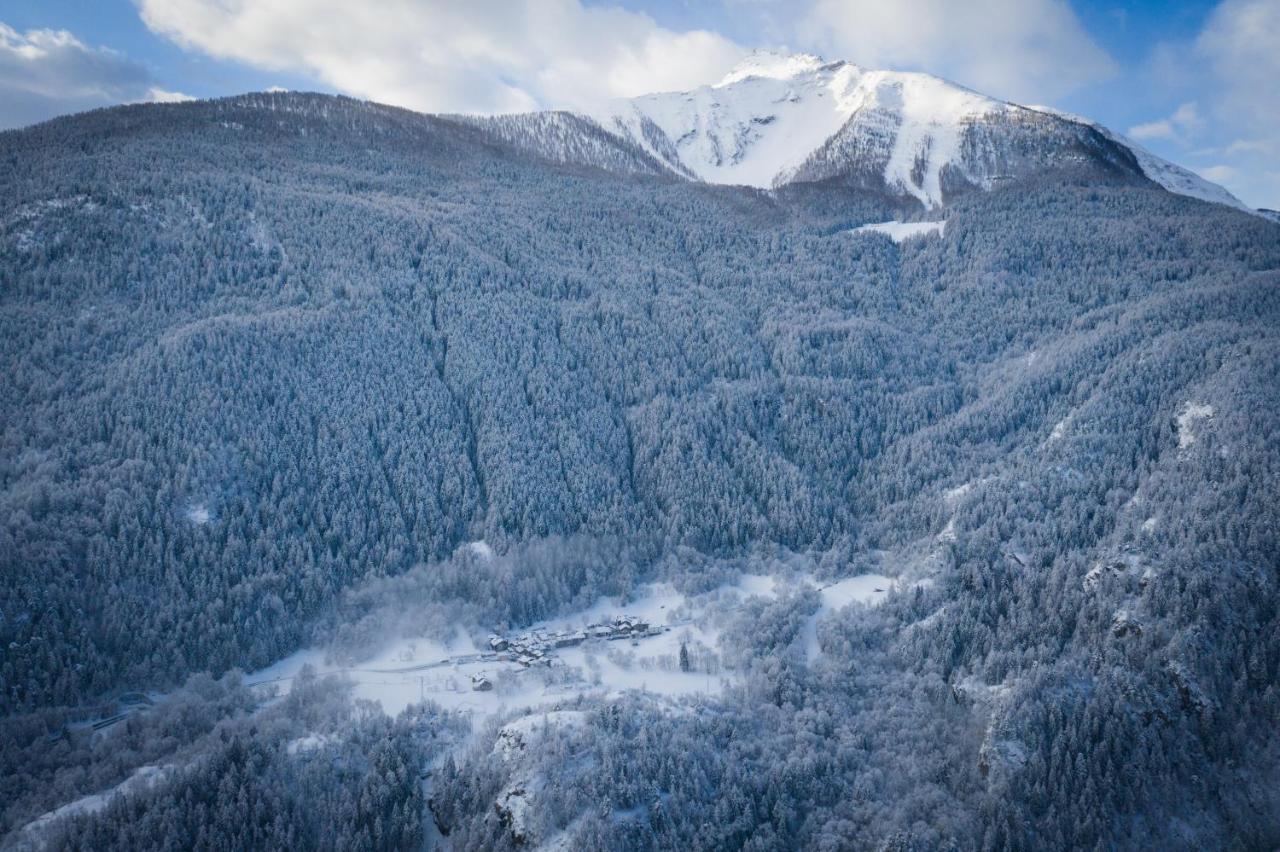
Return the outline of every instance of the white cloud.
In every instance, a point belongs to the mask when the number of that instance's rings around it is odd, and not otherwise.
[[[1270,141],[1263,139],[1235,139],[1225,149],[1226,154],[1232,156],[1242,154],[1262,154],[1269,155],[1275,153],[1277,141]]]
[[[550,107],[582,107],[606,98],[691,87],[716,79],[742,55],[742,49],[723,37],[707,31],[677,32],[660,27],[648,16],[615,8],[585,7],[577,0],[388,0],[376,3],[329,0],[135,0],[147,27],[183,46],[266,69],[306,73],[342,92],[425,111],[498,112]]]
[[[1171,123],[1167,120],[1158,121],[1139,124],[1132,127],[1128,130],[1128,135],[1134,139],[1142,141],[1157,139],[1173,140],[1177,137]]]
[[[1280,150],[1280,96],[1276,81],[1280,79],[1280,0],[1226,0],[1214,8],[1199,35],[1190,44],[1166,46],[1156,54],[1157,71],[1170,87],[1194,96],[1197,107],[1187,115],[1182,107],[1170,117],[1134,127],[1150,134],[1144,138],[1163,141],[1201,163],[1193,165],[1200,174],[1223,185],[1250,204],[1280,208],[1280,178],[1274,172],[1275,153]],[[1173,65],[1167,58],[1181,55],[1181,73],[1164,73]],[[1188,67],[1196,69],[1194,74],[1185,73]]]
[[[1200,175],[1208,180],[1219,183],[1226,183],[1231,181],[1238,177],[1238,171],[1229,165],[1219,164],[1201,168],[1197,170]]]
[[[21,33],[0,22],[0,83],[41,96],[53,98],[110,98],[142,90],[150,79],[146,69],[109,49],[88,47],[68,31],[43,29]]]
[[[1280,0],[1227,0],[1216,7],[1195,43],[1195,54],[1209,66],[1208,93],[1204,100],[1210,107],[1213,128],[1221,135],[1222,161],[1217,179],[1249,203],[1280,209],[1280,176],[1274,172],[1275,152],[1280,149],[1280,37]]]
[[[0,22],[0,128],[19,127],[61,114],[117,103],[150,99],[154,86],[146,68],[115,51],[86,45],[68,31],[44,29],[30,30],[22,33]]]
[[[1198,105],[1194,102],[1188,102],[1181,105],[1167,118],[1152,122],[1140,124],[1130,128],[1127,135],[1139,140],[1164,139],[1174,141],[1184,141],[1189,135],[1197,133],[1204,125],[1204,121],[1200,118]]]
[[[817,0],[797,25],[800,40],[831,56],[845,58],[865,66],[899,69],[915,68],[939,74],[989,94],[1025,102],[1047,102],[1083,86],[1105,79],[1117,70],[1113,59],[1091,38],[1065,0],[897,0]]]
[[[1215,9],[1195,44],[1196,54],[1207,61],[1212,72],[1218,97],[1215,104],[1219,111],[1228,114],[1236,122],[1266,130],[1272,137],[1280,131],[1280,99],[1277,95],[1277,82],[1280,78],[1280,0],[1226,0]]]
[[[177,91],[166,90],[162,88],[153,86],[148,91],[148,96],[146,100],[157,103],[177,103],[195,100],[193,96]]]

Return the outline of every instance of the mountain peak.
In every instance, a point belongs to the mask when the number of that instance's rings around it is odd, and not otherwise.
[[[804,167],[843,131],[867,136],[867,144],[857,143],[860,172],[875,158],[875,189],[916,198],[928,208],[943,203],[942,169],[957,158],[965,128],[989,114],[1007,109],[1006,105],[926,74],[868,71],[845,61],[830,62],[817,55],[756,51],[743,58],[719,84],[689,91],[648,95],[617,103],[597,116],[599,123],[676,169],[710,183],[741,184],[767,189],[808,175]]]
[[[718,83],[680,92],[662,92],[609,102],[581,116],[609,136],[594,138],[568,132],[562,119],[529,117],[488,122],[505,136],[557,159],[597,161],[612,139],[625,145],[625,170],[663,168],[688,179],[772,189],[792,183],[837,182],[882,196],[918,202],[925,209],[938,208],[965,193],[987,190],[1036,175],[1085,170],[1109,180],[1150,181],[1172,192],[1247,209],[1227,191],[1149,153],[1136,144],[1092,122],[1056,111],[1004,102],[927,73],[865,69],[847,61],[830,61],[816,54],[757,49],[745,55]]]
[[[762,49],[757,49],[752,51],[741,60],[716,84],[716,88],[723,87],[753,77],[787,80],[802,74],[815,71],[828,64],[822,57],[807,53],[790,53],[785,51]]]

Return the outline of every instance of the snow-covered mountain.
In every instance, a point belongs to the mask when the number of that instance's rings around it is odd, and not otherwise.
[[[476,120],[519,148],[558,160],[627,171],[663,171],[704,182],[774,188],[795,182],[834,181],[877,193],[916,200],[926,208],[938,207],[963,194],[1049,171],[1094,170],[1115,179],[1154,182],[1173,192],[1248,209],[1226,190],[1160,158],[1101,126],[1065,113],[1002,102],[928,74],[869,70],[845,61],[829,62],[814,55],[753,52],[716,84],[685,92],[653,94],[617,101],[572,121],[568,112]],[[581,138],[588,120],[613,138],[611,146],[597,133]]]
[[[1170,192],[1230,206],[1252,213],[1265,215],[1265,211],[1254,210],[1220,185],[1207,180],[1187,169],[1162,158],[1130,139],[1086,118],[1047,107],[1036,106],[1035,109],[1078,123],[1090,125],[1113,141],[1129,149],[1135,156],[1145,176]]]

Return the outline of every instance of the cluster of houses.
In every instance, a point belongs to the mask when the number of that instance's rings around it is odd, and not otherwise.
[[[620,614],[609,621],[592,624],[580,630],[547,632],[537,630],[514,637],[491,635],[488,641],[490,650],[504,659],[516,662],[525,667],[551,664],[553,652],[557,649],[579,645],[590,639],[609,640],[635,639],[661,633],[661,627],[651,627],[644,619]]]

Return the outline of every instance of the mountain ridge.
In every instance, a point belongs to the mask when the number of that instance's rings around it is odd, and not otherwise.
[[[709,184],[746,186],[769,191],[799,184],[834,181],[852,190],[898,201],[925,213],[944,208],[968,192],[983,191],[1045,173],[1087,173],[1135,183],[1149,182],[1169,192],[1235,208],[1274,222],[1276,217],[1247,206],[1223,187],[1153,153],[1119,133],[1085,117],[1042,105],[1021,105],[992,98],[942,78],[918,72],[872,71],[843,60],[828,61],[817,55],[754,51],[716,83],[685,92],[654,93],[616,101],[605,107],[586,111],[559,109],[492,115],[427,113],[342,95],[288,91],[250,92],[205,101],[291,112],[303,109],[298,98],[327,98],[329,104],[359,104],[386,116],[420,116],[480,130],[489,140],[533,157],[624,174],[665,175]],[[174,108],[181,104],[139,104],[91,111],[96,113],[137,107]],[[317,118],[326,117],[329,107],[317,103],[309,107]],[[62,116],[32,127],[57,126],[73,116]]]
[[[868,70],[843,60],[828,61],[817,55],[753,51],[717,83],[682,92],[656,93],[618,100],[602,108],[574,113],[686,179],[771,189],[793,183],[836,179],[862,189],[913,200],[927,210],[945,206],[960,195],[1045,171],[1077,168],[1085,164],[1154,183],[1171,192],[1255,212],[1218,185],[1157,156],[1097,122],[1050,108],[1004,102],[927,73]],[[487,126],[546,123],[530,114],[468,119]],[[524,141],[526,150],[548,152],[555,158],[572,159],[551,140],[541,147],[531,131]]]

